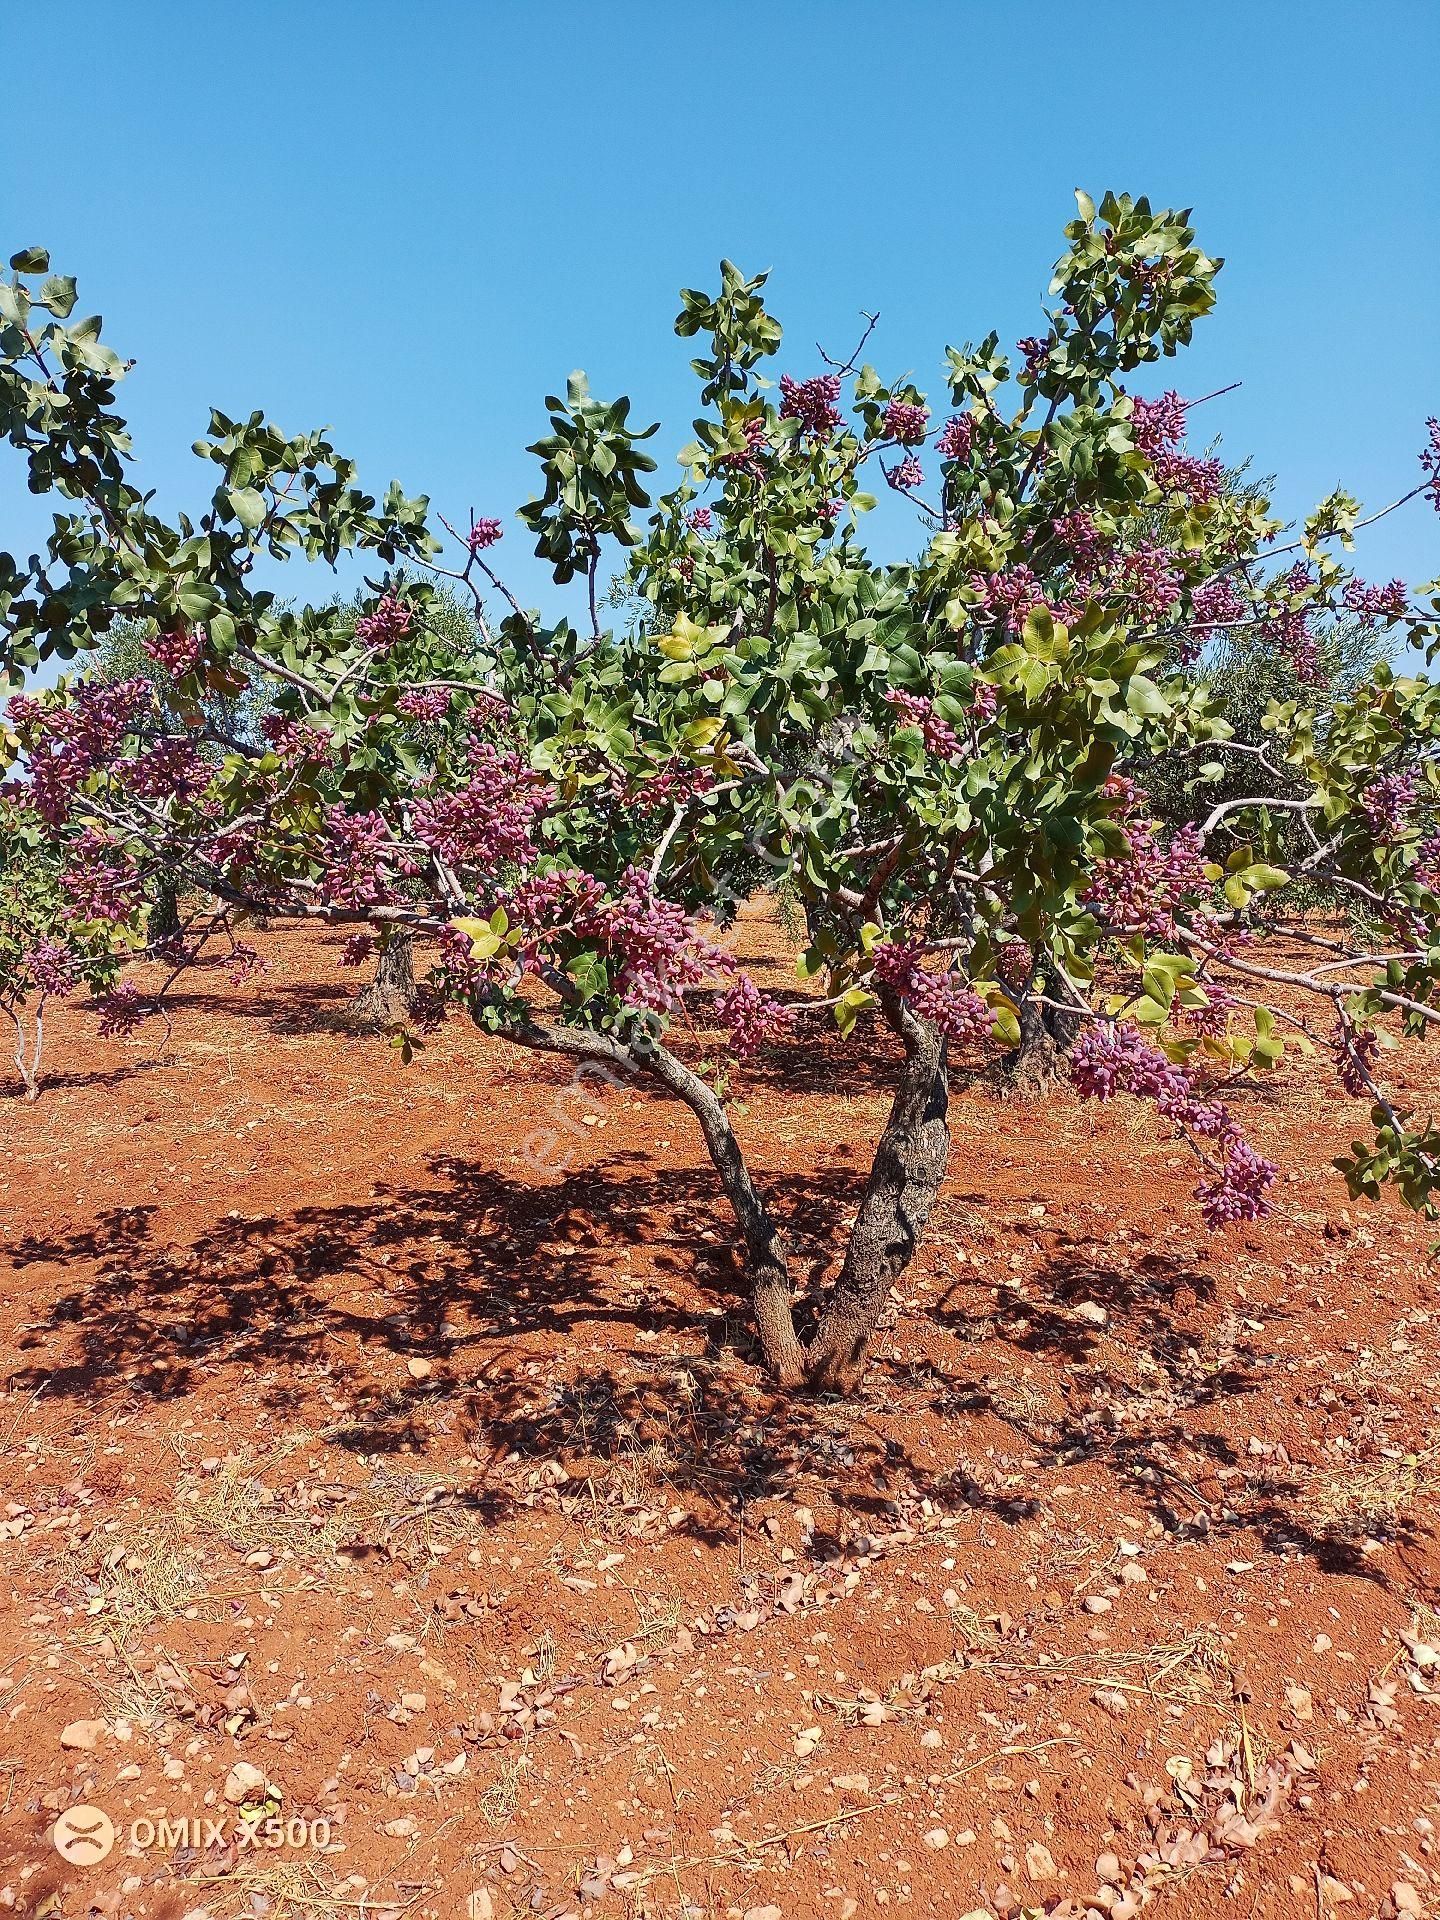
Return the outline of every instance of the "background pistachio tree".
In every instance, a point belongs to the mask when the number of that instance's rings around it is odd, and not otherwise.
[[[182,870],[205,907],[166,950],[179,965],[253,915],[346,924],[356,954],[401,932],[434,936],[433,1017],[455,1005],[495,1036],[648,1081],[691,1109],[735,1213],[761,1347],[781,1383],[851,1386],[892,1286],[914,1255],[947,1163],[951,1050],[1016,1045],[1026,1003],[1074,1022],[1073,1078],[1086,1095],[1146,1097],[1196,1153],[1199,1203],[1211,1225],[1262,1215],[1275,1171],[1245,1140],[1223,1092],[1299,1046],[1324,1050],[1373,1123],[1344,1168],[1357,1193],[1393,1179],[1411,1205],[1429,1206],[1440,1138],[1387,1099],[1376,1061],[1383,1015],[1417,1036],[1439,1018],[1437,689],[1383,661],[1318,715],[1298,699],[1268,703],[1256,739],[1240,739],[1195,663],[1228,633],[1263,630],[1297,667],[1339,611],[1393,636],[1398,660],[1437,643],[1436,604],[1356,580],[1343,559],[1362,510],[1337,493],[1289,538],[1259,495],[1186,446],[1187,403],[1134,395],[1131,377],[1187,344],[1218,273],[1182,214],[1081,196],[1038,332],[1007,356],[995,338],[948,353],[945,417],[909,382],[887,386],[860,354],[768,380],[782,337],[757,279],[725,263],[717,293],[685,292],[676,330],[697,342],[699,413],[678,484],[644,524],[649,435],[574,376],[536,447],[543,488],[520,514],[559,582],[582,583],[581,620],[547,623],[520,605],[495,569],[500,520],[447,521],[394,487],[377,505],[327,439],[216,416],[196,451],[221,472],[200,518],[164,523],[128,480],[116,361],[40,254],[19,254],[0,302],[0,369],[7,436],[60,509],[44,555],[0,559],[0,626],[12,675],[92,647],[118,616],[142,621],[170,687],[75,678],[9,702],[15,769],[5,803],[42,821],[61,887],[104,870],[119,934],[157,863]],[[810,1023],[880,1022],[894,1036],[895,1097],[838,1274],[810,1323],[798,1326],[783,1240],[714,1082],[668,1043],[675,1017],[702,994],[739,1061]],[[812,929],[796,994],[771,996],[715,937],[711,916],[758,870],[784,877]],[[281,603],[252,579],[260,555],[333,562],[350,548],[374,562],[363,612]],[[859,529],[880,485],[912,502],[925,543],[918,562],[891,565],[866,551]],[[262,739],[225,738],[214,712],[247,674],[268,689]],[[596,583],[617,549],[647,617],[607,630]],[[478,641],[458,657],[435,611],[442,590],[469,597]],[[144,1017],[145,996],[125,981],[103,1003],[112,1026]],[[1417,494],[1440,497],[1440,429],[1433,426]],[[1318,882],[1354,903],[1343,920],[1313,912]],[[1138,776],[1166,781],[1163,824]]]

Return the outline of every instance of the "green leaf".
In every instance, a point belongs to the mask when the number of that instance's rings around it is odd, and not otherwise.
[[[1175,995],[1175,983],[1173,975],[1163,967],[1151,964],[1145,968],[1142,978],[1142,982],[1145,993],[1168,1013]]]
[[[1225,882],[1224,891],[1227,901],[1233,908],[1240,910],[1246,907],[1251,897],[1250,890],[1246,887],[1238,874],[1232,874]]]
[[[875,996],[866,989],[856,986],[848,989],[841,995],[834,1008],[835,1020],[842,1035],[848,1035],[853,1028],[860,1012],[865,1008],[874,1004]]]
[[[1130,675],[1126,691],[1126,707],[1130,713],[1143,718],[1157,718],[1167,716],[1171,710],[1170,703],[1153,680],[1142,674]]]
[[[246,486],[227,489],[227,500],[236,517],[247,530],[254,531],[263,523],[266,511],[264,496],[257,490]]]
[[[206,620],[219,609],[221,603],[216,589],[206,582],[191,579],[178,588],[177,600],[181,611],[189,618],[196,621]]]
[[[57,318],[64,319],[72,312],[77,300],[77,285],[74,277],[56,275],[46,279],[40,288],[39,297]]]

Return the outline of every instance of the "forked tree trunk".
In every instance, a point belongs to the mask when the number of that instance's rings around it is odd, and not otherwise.
[[[906,1049],[901,1075],[838,1280],[822,1312],[814,1339],[806,1346],[794,1326],[792,1289],[782,1237],[750,1173],[723,1106],[711,1087],[663,1046],[633,1049],[610,1036],[530,1019],[507,1030],[509,1039],[535,1049],[607,1064],[624,1073],[651,1076],[686,1103],[696,1117],[740,1230],[756,1328],[768,1367],[780,1386],[851,1390],[861,1374],[872,1337],[893,1288],[916,1254],[948,1161],[948,1045],[940,1035],[891,995],[882,995],[882,1008]]]
[[[948,1162],[948,1043],[897,999],[884,994],[881,1007],[906,1048],[902,1072],[838,1280],[825,1305],[813,1340],[807,1345],[798,1337],[793,1318],[793,1293],[781,1237],[749,1173],[722,1106],[709,1089],[669,1054],[660,1050],[646,1065],[695,1110],[743,1235],[755,1325],[768,1366],[781,1387],[809,1386],[849,1392],[860,1378],[875,1330],[895,1284],[914,1258]]]
[[[375,976],[369,984],[357,993],[350,1006],[349,1019],[352,1025],[367,1031],[384,1030],[404,1025],[413,1014],[415,992],[413,936],[406,930],[393,932],[382,947]]]

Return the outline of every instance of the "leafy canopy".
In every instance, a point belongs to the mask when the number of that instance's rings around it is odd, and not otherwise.
[[[49,659],[82,660],[119,618],[140,623],[166,680],[99,690],[84,673],[10,702],[6,831],[44,846],[62,925],[82,948],[108,925],[114,954],[144,933],[146,875],[179,867],[205,903],[172,953],[182,962],[251,913],[353,924],[356,950],[404,925],[438,936],[432,1005],[460,1004],[490,1030],[523,1043],[605,1048],[654,1065],[686,997],[708,990],[741,1058],[805,1020],[910,1015],[955,1044],[1013,1043],[1022,991],[1064,1007],[1082,1024],[1075,1073],[1083,1092],[1144,1094],[1196,1147],[1206,1214],[1217,1222],[1261,1213],[1274,1171],[1247,1147],[1215,1085],[1274,1065],[1290,1042],[1330,1049],[1343,1084],[1372,1106],[1373,1135],[1345,1163],[1356,1192],[1393,1178],[1412,1205],[1430,1204],[1438,1137],[1391,1102],[1376,1075],[1383,1014],[1418,1036],[1440,1017],[1438,690],[1385,658],[1333,698],[1270,700],[1254,737],[1239,738],[1204,671],[1228,635],[1275,657],[1302,693],[1336,616],[1433,658],[1438,602],[1357,579],[1346,560],[1362,509],[1338,491],[1289,539],[1259,490],[1186,442],[1194,401],[1137,395],[1132,377],[1182,349],[1213,304],[1220,263],[1200,250],[1187,213],[1079,194],[1037,333],[1004,353],[996,336],[947,351],[944,419],[909,381],[888,384],[860,354],[771,381],[783,338],[758,277],[723,262],[718,292],[684,292],[675,331],[694,343],[700,406],[674,488],[651,503],[646,429],[574,374],[535,446],[542,486],[519,516],[559,583],[585,581],[579,621],[546,624],[516,601],[493,566],[499,520],[457,531],[395,485],[377,503],[323,432],[288,438],[262,416],[213,418],[195,452],[221,471],[205,510],[170,524],[132,484],[116,389],[126,370],[40,249],[17,254],[0,297],[0,417],[35,490],[58,500],[44,553],[0,560],[0,637],[12,685]],[[774,997],[739,966],[714,929],[758,871],[786,877],[811,926],[803,993]],[[374,564],[363,607],[284,603],[252,581],[259,554],[333,562],[352,549]],[[899,565],[869,552],[861,529],[881,485],[912,502],[924,546]],[[597,585],[612,550],[644,619],[607,629]],[[259,738],[225,731],[224,703],[260,685],[267,709]],[[455,648],[444,612],[454,591],[473,603],[475,646]],[[1315,922],[1316,885],[1353,909],[1343,924]],[[1440,500],[1434,423],[1417,494]]]

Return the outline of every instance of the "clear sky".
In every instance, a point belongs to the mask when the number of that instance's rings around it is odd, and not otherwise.
[[[712,285],[720,255],[769,269],[790,371],[816,371],[815,342],[849,351],[864,308],[882,313],[870,357],[941,395],[942,348],[997,328],[1006,342],[1032,330],[1076,187],[1125,190],[1193,209],[1202,246],[1226,257],[1217,311],[1154,383],[1193,395],[1243,382],[1204,413],[1231,457],[1250,453],[1294,514],[1343,481],[1373,508],[1415,484],[1425,416],[1440,410],[1440,11],[1438,0],[1153,0],[971,5],[969,0],[512,0],[241,0],[68,0],[61,14],[2,0],[0,41],[12,116],[0,177],[0,247],[45,244],[136,368],[122,389],[146,483],[169,505],[202,506],[213,474],[188,452],[213,403],[232,413],[262,407],[289,432],[328,423],[376,493],[392,476],[448,513],[506,516],[503,561],[525,598],[559,608],[512,512],[530,492],[543,397],[580,365],[604,397],[623,391],[666,428],[655,444],[667,485],[693,409],[686,348],[671,332],[679,285]],[[1440,522],[1418,501],[1365,538],[1364,571],[1424,580],[1440,572]],[[0,546],[29,551],[48,522],[0,447]],[[914,536],[891,501],[872,524],[879,546],[908,552]]]

